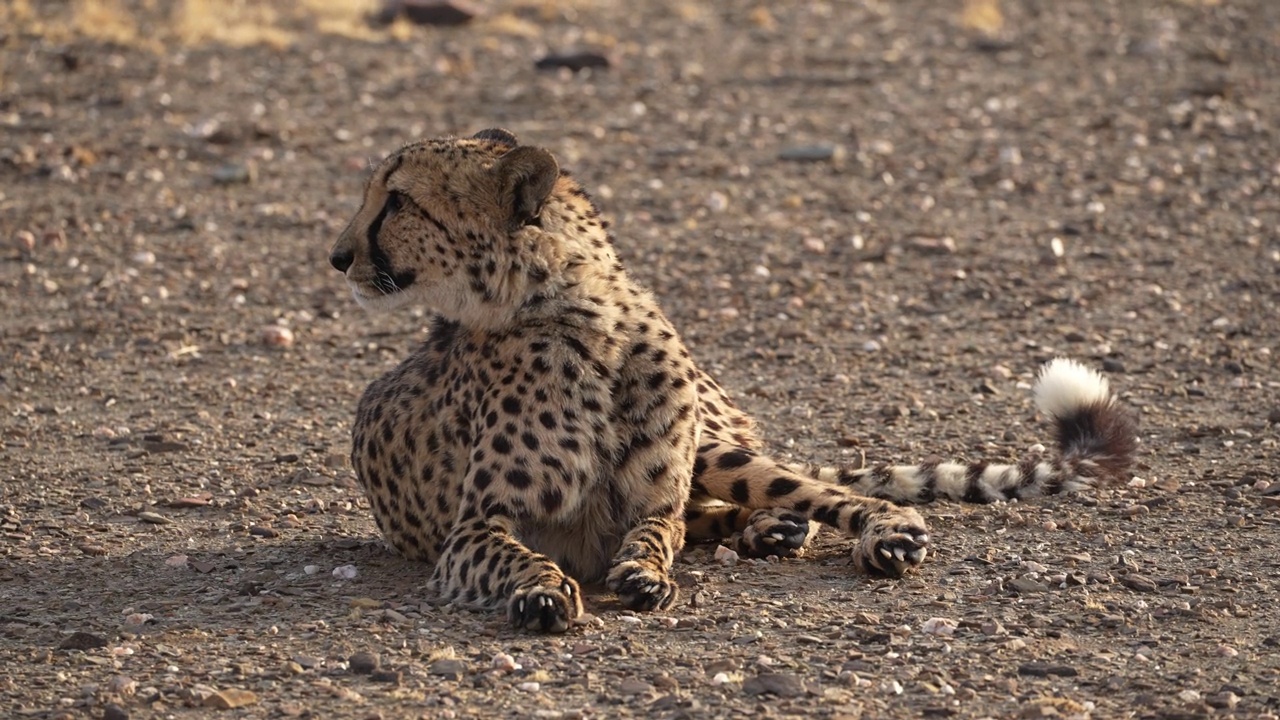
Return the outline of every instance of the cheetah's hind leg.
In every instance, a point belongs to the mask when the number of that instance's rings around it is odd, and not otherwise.
[[[755,558],[778,557],[794,557],[800,554],[809,538],[816,533],[817,525],[802,514],[783,508],[766,508],[755,510],[735,505],[690,506],[686,512],[687,529],[686,536],[688,542],[722,542],[742,555]]]

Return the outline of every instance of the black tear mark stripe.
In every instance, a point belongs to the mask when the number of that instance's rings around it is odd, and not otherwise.
[[[384,222],[392,210],[392,196],[388,195],[387,199],[379,213],[371,223],[367,232],[367,240],[369,248],[371,262],[378,271],[390,278],[394,288],[384,288],[379,283],[379,288],[383,290],[385,294],[406,288],[411,285],[416,277],[416,273],[412,269],[396,273],[393,269],[389,258],[378,242],[378,237]],[[400,165],[401,158],[396,158],[396,162],[388,174]]]

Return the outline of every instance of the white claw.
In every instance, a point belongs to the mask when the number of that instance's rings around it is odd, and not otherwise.
[[[761,541],[766,544],[775,544],[781,539],[771,535],[761,537]]]
[[[899,547],[894,549],[894,554],[899,562],[904,561],[906,554],[903,548]]]
[[[925,544],[929,543],[930,539],[928,534],[923,534],[917,537],[917,542],[921,544]]]
[[[781,532],[770,533],[769,537],[777,541],[781,541],[785,539],[785,537]]]
[[[880,548],[880,552],[885,558],[889,559],[893,559],[893,554],[888,548]]]

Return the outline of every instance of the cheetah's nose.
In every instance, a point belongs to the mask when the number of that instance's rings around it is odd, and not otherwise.
[[[329,257],[329,261],[332,266],[340,272],[345,273],[354,262],[354,254],[351,250],[345,249],[340,250],[334,250]]]

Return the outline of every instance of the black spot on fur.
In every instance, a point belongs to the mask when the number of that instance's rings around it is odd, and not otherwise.
[[[751,462],[752,458],[752,454],[744,450],[734,450],[720,456],[716,461],[717,467],[727,470],[741,467]]]

